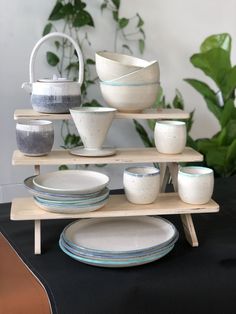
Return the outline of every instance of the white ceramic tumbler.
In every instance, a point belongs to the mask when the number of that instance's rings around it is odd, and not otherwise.
[[[160,170],[154,167],[150,167],[146,166],[147,167],[132,167],[125,169],[123,177],[123,183],[126,196],[129,202],[136,204],[147,204],[151,203],[155,201],[159,193],[160,189]]]
[[[213,193],[214,183],[214,174],[212,169],[205,167],[201,167],[189,166],[187,167],[183,167],[179,169],[178,176],[178,192],[180,197],[183,202],[191,204],[204,204],[209,202],[211,198]]]
[[[185,122],[180,121],[164,120],[162,121],[157,121],[155,127],[154,131],[154,135],[155,145],[158,151],[159,152],[165,154],[177,154],[182,153],[185,147],[187,135],[186,134],[186,126]]]

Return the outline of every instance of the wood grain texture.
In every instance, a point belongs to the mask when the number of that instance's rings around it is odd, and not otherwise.
[[[213,213],[219,211],[219,205],[212,200],[208,203],[203,205],[191,205],[181,201],[177,193],[161,193],[154,203],[146,205],[138,205],[129,203],[124,195],[111,195],[107,204],[102,208],[96,211],[92,212],[77,214],[60,214],[47,212],[39,208],[35,203],[32,197],[24,198],[17,198],[13,200],[11,211],[11,220],[39,220],[52,219],[81,218],[104,217],[114,217],[133,216],[156,215],[182,214],[199,213]]]
[[[49,165],[72,164],[107,164],[130,163],[137,163],[168,162],[180,162],[203,161],[203,156],[199,153],[193,150],[192,148],[186,147],[182,154],[170,155],[162,154],[157,151],[156,148],[116,148],[116,155],[105,157],[86,157],[76,156],[71,154],[66,150],[55,150],[51,152],[47,155],[39,157],[31,157],[23,155],[20,151],[14,151],[12,161],[12,165]]]
[[[127,113],[117,112],[115,118],[122,119],[188,119],[190,115],[189,114],[189,113],[184,111],[180,109],[163,109],[159,108],[161,109],[147,109],[140,113]],[[17,109],[14,113],[14,120],[27,119],[37,119],[60,120],[66,120],[71,119],[71,115],[69,114],[51,114],[41,113],[37,112],[32,109]]]
[[[199,245],[199,244],[196,233],[193,222],[191,214],[181,214],[181,219],[185,234],[185,236],[187,240],[192,247],[198,247]]]

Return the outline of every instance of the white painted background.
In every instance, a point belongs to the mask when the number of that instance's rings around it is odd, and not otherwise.
[[[236,63],[235,51],[236,35],[236,0],[175,0],[122,0],[121,14],[125,17],[130,17],[138,11],[145,21],[145,31],[147,36],[144,57],[148,60],[158,59],[161,67],[161,82],[168,100],[172,99],[177,87],[182,93],[186,103],[186,110],[191,110],[196,107],[195,121],[192,131],[192,137],[201,137],[210,136],[217,131],[218,126],[213,116],[208,112],[204,103],[199,95],[189,86],[183,82],[183,78],[204,78],[200,71],[193,68],[189,61],[189,57],[198,50],[200,44],[207,35],[224,32],[229,32],[233,38],[233,46],[232,61]],[[32,174],[32,167],[11,167],[11,161],[12,151],[16,149],[15,136],[15,123],[13,119],[13,111],[18,108],[31,108],[29,97],[21,88],[21,83],[28,80],[28,65],[30,53],[34,45],[40,38],[48,16],[56,0],[38,1],[34,0],[0,0],[1,5],[0,18],[0,133],[1,148],[0,153],[0,202],[11,201],[12,197],[25,194],[22,184],[23,179]],[[102,16],[99,9],[100,0],[87,0],[89,7],[95,18],[96,29],[90,31],[90,38],[93,44],[94,51],[107,49],[112,51],[114,31],[112,20],[108,13]],[[143,146],[133,127],[132,123],[128,121],[115,121],[107,139],[108,144],[118,146]],[[110,166],[102,170],[111,176],[111,187],[122,187],[122,167]],[[37,76],[42,77],[48,76],[49,71],[44,58],[38,57]],[[60,138],[57,134],[55,147],[60,144]],[[99,93],[98,89],[92,89],[95,94]],[[42,171],[48,171],[49,167],[45,167]],[[59,125],[55,128],[58,132]]]

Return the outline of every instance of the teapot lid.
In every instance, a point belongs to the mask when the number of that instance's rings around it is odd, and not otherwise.
[[[74,81],[66,78],[60,77],[58,77],[58,76],[54,74],[52,78],[53,79],[39,79],[38,82],[51,83],[63,83],[68,82],[72,82]]]

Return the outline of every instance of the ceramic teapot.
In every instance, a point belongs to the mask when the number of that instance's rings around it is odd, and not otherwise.
[[[31,103],[34,110],[38,112],[47,113],[68,113],[70,108],[80,106],[81,102],[81,86],[83,81],[84,69],[84,64],[83,60],[82,53],[77,43],[69,36],[63,33],[55,32],[47,35],[43,37],[38,41],[34,47],[30,56],[29,71],[30,83],[22,83],[22,88],[31,93]],[[41,44],[47,40],[53,37],[62,37],[69,40],[73,45],[77,53],[78,58],[79,62],[79,73],[77,82],[70,80],[66,78],[58,78],[55,74],[52,79],[40,79],[35,82],[34,69],[36,54]]]

